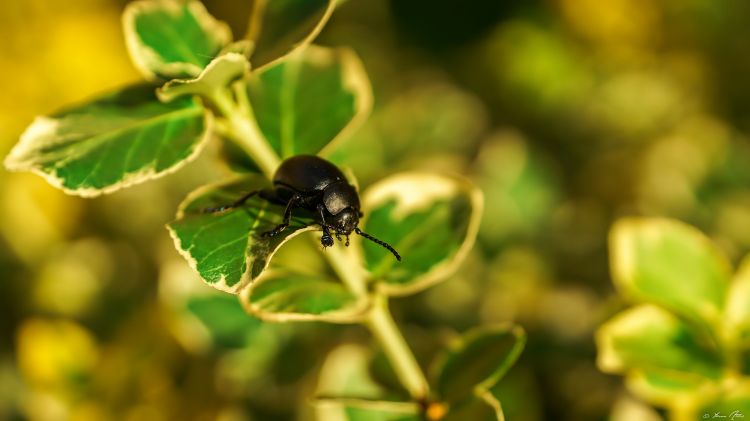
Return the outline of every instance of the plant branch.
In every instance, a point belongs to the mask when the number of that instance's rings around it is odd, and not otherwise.
[[[394,321],[389,310],[387,296],[380,294],[375,294],[373,307],[369,315],[368,326],[381,345],[396,374],[401,382],[409,392],[412,398],[418,401],[424,401],[427,397],[429,388],[428,383],[412,352]]]
[[[323,253],[343,283],[356,295],[361,297],[369,295],[373,300],[373,305],[367,316],[365,323],[382,347],[384,352],[400,381],[414,400],[422,401],[427,397],[429,389],[428,383],[412,352],[394,321],[388,307],[388,300],[386,296],[378,293],[369,293],[361,264],[356,257],[356,252],[354,248],[343,249],[335,246]]]
[[[280,163],[280,159],[276,153],[270,146],[258,127],[251,108],[247,104],[237,105],[232,99],[230,92],[226,90],[222,90],[212,95],[211,99],[226,119],[228,132],[233,140],[256,162],[267,178],[271,180],[276,169]]]

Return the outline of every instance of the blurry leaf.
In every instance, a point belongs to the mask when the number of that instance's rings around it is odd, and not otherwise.
[[[339,323],[354,323],[361,319],[369,307],[369,300],[365,297],[358,297],[351,293],[342,283],[327,279],[321,276],[315,276],[282,272],[269,272],[269,275],[260,278],[242,293],[242,301],[249,312],[263,320],[283,322],[288,321],[319,321]]]
[[[464,335],[459,343],[449,349],[438,367],[435,384],[440,397],[451,405],[464,401],[472,397],[480,397],[488,403],[493,403],[489,396],[482,396],[496,384],[514,364],[523,350],[526,340],[526,334],[520,326],[484,326],[472,330]]]
[[[666,382],[672,382],[675,387],[681,387],[691,382],[698,383],[704,378],[717,379],[721,376],[723,369],[721,359],[707,348],[688,325],[670,313],[658,307],[650,305],[640,305],[623,312],[600,327],[596,335],[598,354],[597,364],[602,371],[609,373],[622,373],[631,369],[644,370],[651,375],[651,383],[659,383],[664,388]],[[671,372],[670,376],[658,375],[659,370]]]
[[[138,69],[148,78],[162,77],[167,79],[197,76],[226,45],[230,43],[232,37],[230,29],[225,23],[218,21],[211,16],[200,1],[192,0],[185,2],[170,0],[130,2],[124,11],[123,22],[127,46],[132,59]]]
[[[736,380],[731,383],[726,384],[721,394],[699,408],[696,413],[692,414],[687,413],[683,418],[675,417],[675,419],[708,419],[707,414],[716,419],[720,417],[713,417],[717,413],[726,417],[725,420],[741,420],[750,414],[750,382],[746,379],[738,381]]]
[[[711,325],[718,322],[723,307],[731,271],[727,260],[711,241],[695,228],[677,221],[664,219],[628,218],[617,222],[612,229],[610,236],[610,246],[612,273],[615,283],[623,294],[639,301],[657,304],[679,315]]]
[[[385,398],[385,391],[373,381],[368,372],[368,362],[371,358],[371,352],[367,347],[351,345],[344,345],[337,348],[329,354],[320,372],[316,394],[318,398],[313,401],[318,419],[327,421],[350,420],[419,420],[419,408],[415,403],[395,401],[391,398]]]
[[[220,347],[238,348],[246,345],[248,338],[261,324],[258,319],[248,316],[243,309],[241,304],[234,295],[216,294],[190,297],[186,303],[187,311],[197,318],[209,331],[214,343]]]
[[[236,53],[227,53],[216,58],[201,72],[199,76],[193,79],[177,79],[170,81],[160,88],[157,92],[159,99],[166,102],[171,101],[177,97],[185,95],[200,95],[211,99],[218,91],[225,90],[229,85],[239,79],[243,78],[250,68],[246,58],[240,54]]]
[[[5,160],[6,167],[11,170],[30,170],[42,176],[55,186],[69,193],[88,197],[111,192],[175,171],[196,156],[209,137],[212,119],[194,99],[186,98],[166,104],[159,103],[154,93],[155,87],[150,85],[135,85],[80,106],[75,107],[47,117],[37,117]]]
[[[363,195],[363,210],[366,220],[362,227],[364,231],[393,246],[403,257],[399,263],[387,250],[370,241],[362,240],[366,267],[380,283],[379,288],[390,295],[403,295],[417,292],[445,279],[453,274],[472,247],[476,237],[483,204],[481,192],[473,185],[461,178],[427,173],[402,173],[383,180],[368,188]]]
[[[500,402],[491,390],[483,390],[478,392],[468,400],[463,401],[449,407],[447,412],[442,418],[434,418],[443,421],[462,421],[466,420],[479,421],[505,421],[505,417]],[[428,415],[430,409],[428,407]]]
[[[540,112],[553,114],[563,113],[583,100],[590,91],[593,83],[589,62],[584,60],[573,42],[557,30],[526,20],[511,20],[503,25],[498,25],[496,30],[488,36],[484,48],[484,62],[490,74],[494,76],[498,92],[503,92],[515,111],[523,111],[524,116],[532,115]]]
[[[283,61],[252,74],[248,84],[248,94],[259,128],[276,152],[283,158],[301,154],[317,154],[333,141],[339,139],[358,125],[370,111],[372,99],[371,90],[367,76],[357,56],[350,49],[333,49],[311,46],[290,56]]]
[[[479,236],[484,244],[496,246],[516,235],[528,236],[548,232],[552,213],[558,201],[559,189],[549,162],[532,150],[521,134],[511,131],[499,131],[484,141],[474,166],[477,182],[485,195],[486,202]]]
[[[420,407],[417,403],[411,402],[405,402],[361,399],[357,398],[323,398],[317,399],[313,402],[318,414],[318,419],[334,421],[420,421],[425,420],[421,415]]]
[[[750,345],[750,257],[746,257],[740,266],[729,290],[725,316],[726,324],[730,331],[731,336],[745,346]]]
[[[682,373],[666,369],[650,368],[636,370],[630,373],[627,378],[627,384],[629,389],[636,395],[653,404],[668,407],[679,401],[692,400],[691,395],[702,390],[701,389],[710,384],[710,380],[690,374],[686,375]]]
[[[253,68],[259,68],[277,61],[310,43],[316,37],[328,20],[335,7],[335,0],[256,0],[254,6],[248,30],[248,38],[255,43],[252,59]]]
[[[59,387],[72,391],[83,385],[92,374],[97,363],[98,349],[95,339],[87,330],[75,323],[64,320],[27,319],[19,326],[16,353],[18,357],[18,365],[26,382],[31,385],[44,388],[49,387]]]
[[[272,204],[268,201],[257,196],[250,198],[239,208],[213,213],[204,213],[202,209],[220,207],[232,203],[247,193],[269,187],[268,182],[259,176],[250,176],[213,186],[206,186],[191,193],[180,206],[176,220],[169,224],[168,228],[178,250],[201,276],[206,283],[220,290],[236,294],[249,282],[257,278],[267,266],[275,251],[287,240],[304,231],[314,229],[308,226],[313,220],[311,215],[303,215],[301,210],[291,220],[288,228],[276,237],[261,237],[262,233],[274,228],[283,218],[284,207]]]

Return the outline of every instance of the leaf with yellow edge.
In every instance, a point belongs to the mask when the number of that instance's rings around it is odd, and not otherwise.
[[[673,374],[670,382],[675,382],[679,375],[680,382],[700,384],[702,379],[717,379],[721,377],[723,370],[721,359],[714,349],[707,343],[708,339],[700,335],[689,325],[664,309],[651,305],[641,305],[622,312],[600,327],[596,335],[598,353],[597,364],[602,371],[610,373],[622,373],[632,370],[659,370]]]
[[[370,305],[368,296],[357,296],[352,293],[341,283],[321,275],[316,276],[285,271],[270,271],[243,291],[241,295],[241,300],[247,311],[262,320],[279,322],[294,321],[318,321],[334,323],[354,323],[360,321],[364,316]]]
[[[695,228],[675,220],[655,218],[624,218],[615,224],[610,233],[610,258],[614,283],[624,295],[638,301],[656,304],[686,318],[712,326],[720,321],[731,273],[730,266],[726,258],[708,238]]]
[[[260,68],[279,61],[287,56],[311,43],[320,32],[330,17],[335,7],[336,0],[255,0],[253,9],[250,19],[247,38],[255,43],[251,59],[254,68]]]
[[[221,212],[205,213],[204,209],[221,207],[232,203],[247,193],[270,187],[268,181],[256,174],[245,177],[211,186],[202,187],[189,195],[180,206],[176,219],[167,226],[178,250],[201,276],[206,283],[222,291],[236,293],[263,273],[276,251],[288,240],[305,231],[315,229],[310,225],[314,220],[314,216],[298,211],[291,220],[289,227],[276,237],[266,237],[262,235],[280,223],[283,218],[284,207],[254,195],[241,206]]]
[[[360,225],[364,231],[392,245],[402,256],[402,261],[398,263],[389,252],[378,245],[369,241],[357,239],[353,246],[363,247],[365,264],[374,279],[378,281],[378,289],[390,295],[404,295],[418,292],[443,280],[452,275],[463,261],[473,245],[478,231],[483,204],[482,193],[470,182],[460,177],[417,172],[397,174],[382,180],[366,189],[362,197],[362,210],[365,214],[364,220]]]
[[[149,79],[162,78],[176,78],[195,77],[231,42],[232,36],[228,25],[212,17],[199,0],[180,1],[172,0],[159,0],[147,1],[130,2],[123,13],[123,24],[126,42],[130,55],[137,68]]]
[[[248,81],[248,97],[260,130],[278,155],[284,158],[301,154],[325,154],[333,144],[357,127],[368,116],[372,103],[372,95],[368,77],[359,59],[354,52],[346,48],[330,48],[311,46],[289,56],[283,61],[252,73]]]
[[[184,95],[200,95],[209,98],[213,98],[216,93],[226,89],[234,82],[243,78],[249,70],[249,64],[244,56],[239,53],[226,53],[211,61],[198,77],[191,79],[175,79],[170,81],[156,91],[160,100],[167,102]]]
[[[198,101],[192,98],[184,98],[165,104],[157,101],[154,84],[139,84],[99,97],[88,103],[67,109],[47,117],[37,117],[22,135],[20,140],[5,160],[6,168],[17,171],[33,171],[67,193],[88,197],[104,194],[170,173],[195,158],[210,137],[213,118]]]

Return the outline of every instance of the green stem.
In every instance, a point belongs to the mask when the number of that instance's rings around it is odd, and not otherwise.
[[[352,248],[345,249],[335,246],[323,252],[334,270],[345,285],[356,295],[362,297],[370,295],[373,300],[373,305],[368,314],[365,323],[382,347],[398,378],[414,400],[423,401],[427,397],[429,389],[428,383],[412,352],[393,319],[389,310],[387,297],[381,294],[368,292],[362,266],[356,257],[356,251]]]
[[[375,293],[373,306],[367,323],[374,336],[378,340],[401,382],[409,392],[412,398],[418,401],[423,401],[427,398],[429,387],[426,379],[414,356],[400,331],[395,323],[389,310],[387,296]]]
[[[265,175],[269,180],[273,178],[273,174],[280,163],[280,159],[276,153],[270,146],[264,137],[257,125],[252,109],[238,106],[232,99],[228,91],[223,90],[213,95],[211,98],[214,103],[227,120],[228,128],[232,138],[259,166]]]

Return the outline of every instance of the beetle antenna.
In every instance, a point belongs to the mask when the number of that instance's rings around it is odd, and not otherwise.
[[[401,257],[397,251],[393,247],[387,243],[376,238],[368,234],[358,228],[355,228],[355,232],[359,235],[366,238],[371,241],[385,248],[391,252],[398,261],[401,261]]]

